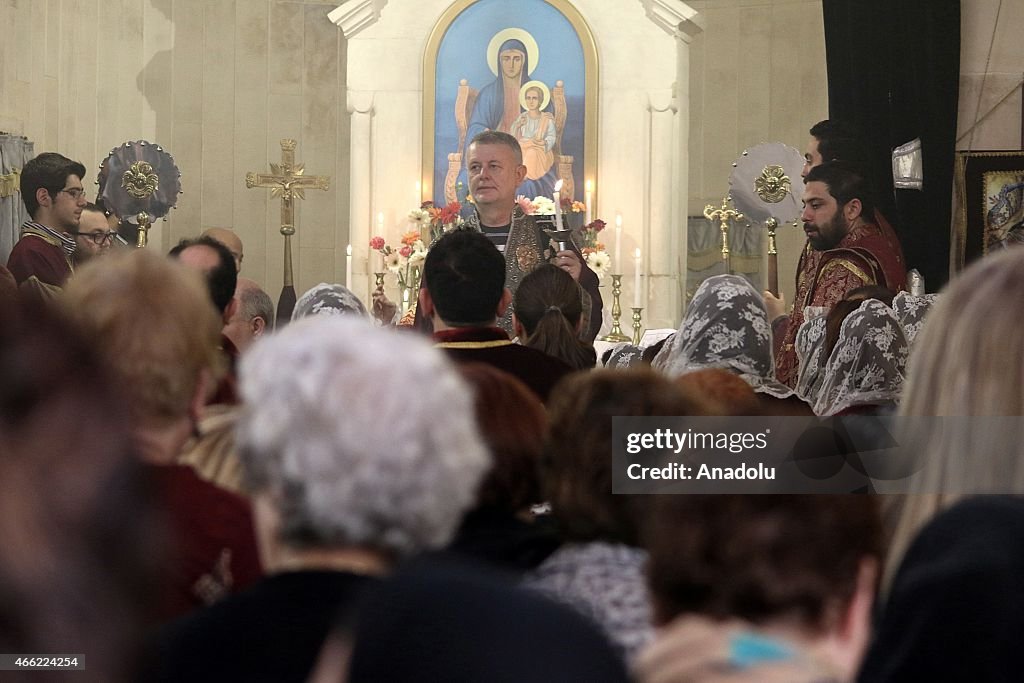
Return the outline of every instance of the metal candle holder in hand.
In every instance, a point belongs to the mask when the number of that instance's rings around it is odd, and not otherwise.
[[[562,229],[562,230],[547,228],[542,229],[556,245],[558,251],[572,250],[574,246],[572,238],[572,230]]]

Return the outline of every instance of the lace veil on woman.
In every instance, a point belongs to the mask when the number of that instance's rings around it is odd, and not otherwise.
[[[892,309],[876,299],[867,299],[843,321],[837,342],[824,367],[820,391],[813,407],[816,414],[822,416],[864,411],[866,406],[884,406],[898,403],[902,389],[909,347],[903,328]]]
[[[652,366],[673,378],[699,369],[722,368],[737,374],[759,394],[795,403],[802,404],[795,392],[775,379],[771,332],[763,297],[745,278],[734,275],[719,275],[708,278],[700,285],[688,307],[680,328],[654,359]],[[805,405],[786,406],[785,413],[811,414]],[[774,413],[783,408],[777,400],[767,410]]]

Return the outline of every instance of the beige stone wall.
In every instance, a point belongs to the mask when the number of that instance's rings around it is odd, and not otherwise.
[[[1024,30],[1024,3],[993,0],[961,0],[961,66],[957,150],[1016,150],[1024,147],[1022,139],[1022,99],[1021,84],[1024,79],[1024,43],[1020,38]]]
[[[210,226],[236,229],[245,243],[244,274],[262,283],[275,300],[280,290],[283,272],[278,200],[270,200],[268,191],[244,188],[245,171],[269,171],[269,163],[280,159],[279,138],[298,139],[297,159],[312,173],[332,176],[330,192],[309,191],[297,210],[297,237],[292,244],[298,293],[322,280],[343,281],[348,237],[348,119],[344,110],[346,53],[344,37],[325,15],[338,4],[331,0],[0,0],[0,24],[8,28],[0,45],[0,128],[30,136],[37,152],[53,150],[82,161],[89,170],[87,186],[94,180],[97,166],[113,146],[127,140],[147,139],[158,143],[174,155],[182,174],[183,194],[169,221],[155,226],[152,247],[165,251],[182,236],[191,236]]]
[[[707,28],[694,39],[691,54],[691,107],[689,199],[689,215],[702,215],[705,204],[719,205],[729,189],[728,179],[734,162],[744,149],[762,142],[782,142],[804,151],[810,126],[828,116],[827,78],[821,0],[692,0],[688,3],[704,15]],[[792,301],[796,263],[805,238],[801,230],[778,230],[779,282],[788,302]]]

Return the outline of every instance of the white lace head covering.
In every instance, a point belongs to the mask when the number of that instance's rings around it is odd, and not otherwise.
[[[819,315],[802,323],[795,337],[795,347],[799,368],[795,388],[796,394],[810,405],[815,405],[823,378],[824,355],[827,315]]]
[[[656,356],[651,366],[672,377],[707,368],[724,368],[736,373],[756,391],[783,398],[793,395],[793,391],[775,380],[771,332],[763,297],[745,278],[734,275],[718,275],[706,279],[696,291],[678,331]]]
[[[924,319],[939,295],[934,293],[915,296],[903,291],[897,293],[893,301],[893,308],[899,320],[903,327],[909,344],[913,345],[917,335],[923,325]]]
[[[312,315],[353,315],[367,317],[367,312],[362,302],[346,287],[339,284],[320,283],[307,291],[298,299],[292,314],[292,321]]]
[[[892,309],[874,298],[865,301],[843,321],[836,344],[825,365],[820,391],[813,407],[815,413],[820,416],[834,415],[853,406],[882,404],[899,401],[904,379],[909,347],[903,328]]]
[[[612,349],[607,361],[603,366],[609,368],[619,368],[623,369],[640,365],[642,364],[642,349],[627,342],[617,343]]]

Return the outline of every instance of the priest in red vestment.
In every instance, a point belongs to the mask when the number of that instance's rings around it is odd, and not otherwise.
[[[806,318],[826,312],[850,290],[867,285],[881,285],[894,292],[903,289],[906,273],[900,244],[893,230],[876,211],[867,180],[854,166],[839,161],[822,164],[811,169],[805,179],[803,222],[808,239],[797,268],[795,298],[791,314],[783,315],[784,301],[765,293],[766,300],[776,340],[782,339],[776,351],[776,374],[779,381],[791,387],[795,385],[798,367],[794,343],[797,331]]]

